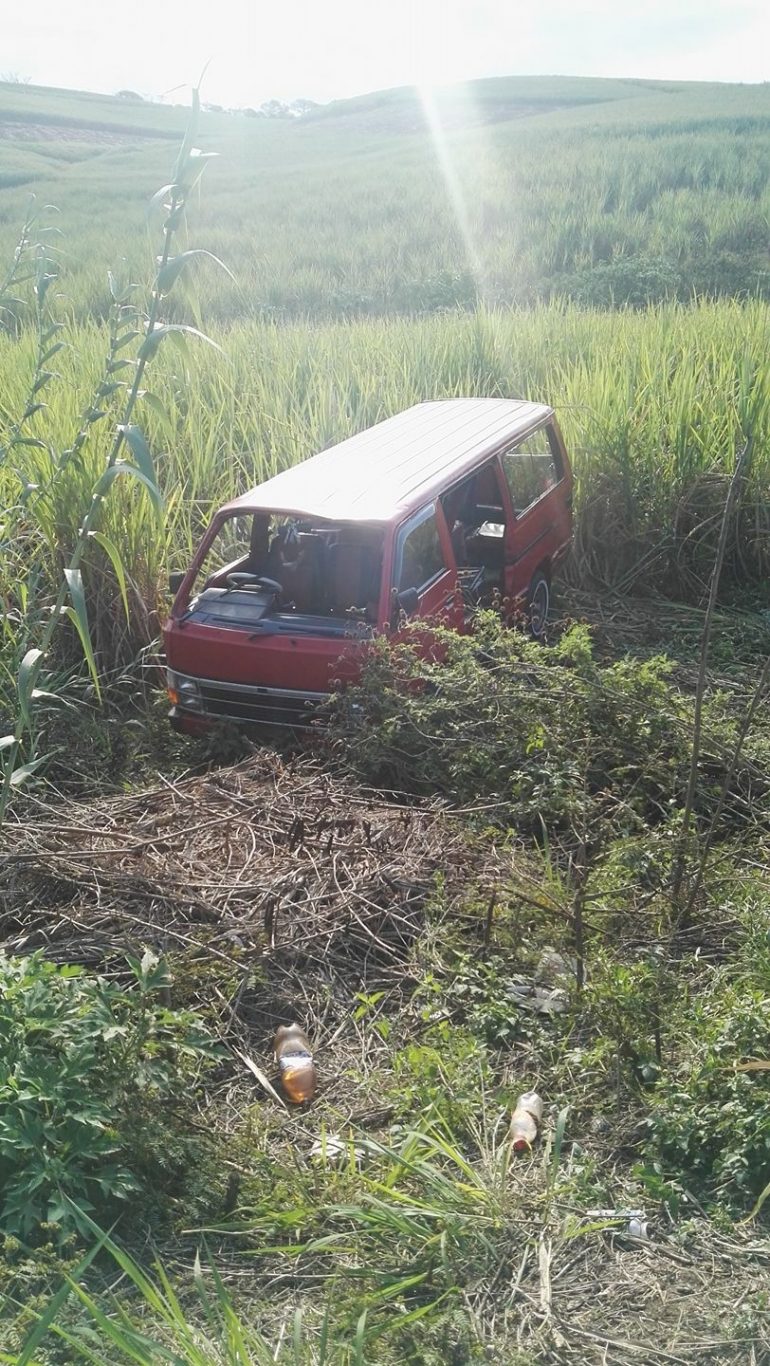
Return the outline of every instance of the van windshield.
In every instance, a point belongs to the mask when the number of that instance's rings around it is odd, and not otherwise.
[[[269,618],[275,629],[330,629],[334,633],[377,623],[381,583],[383,548],[383,528],[357,523],[325,522],[261,513],[235,515],[223,523],[211,544],[197,576],[186,616],[209,622],[252,628],[255,622]]]

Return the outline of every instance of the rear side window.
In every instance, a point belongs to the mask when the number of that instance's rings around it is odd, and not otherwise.
[[[558,447],[549,428],[543,428],[501,455],[501,462],[509,488],[516,515],[520,516],[559,482],[563,473]]]
[[[422,591],[446,569],[434,508],[430,507],[400,532],[397,560],[397,588],[399,592],[412,588]]]

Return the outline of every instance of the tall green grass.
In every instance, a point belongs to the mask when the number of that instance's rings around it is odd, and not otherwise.
[[[107,664],[125,663],[157,630],[168,567],[185,565],[212,512],[220,503],[314,452],[421,399],[457,395],[521,396],[554,404],[576,471],[576,559],[572,572],[615,586],[655,586],[697,594],[708,572],[723,489],[747,420],[754,426],[754,454],[731,539],[728,570],[745,581],[759,582],[768,571],[770,511],[767,504],[770,377],[765,363],[770,307],[725,301],[688,308],[667,306],[640,313],[589,312],[554,304],[527,312],[488,312],[423,319],[341,323],[313,328],[252,322],[216,334],[225,351],[166,352],[149,364],[145,381],[153,399],[139,399],[137,419],[148,432],[167,506],[161,528],[141,488],[118,488],[104,509],[103,530],[118,549],[125,569],[132,622],[128,632],[112,567],[94,546],[85,568],[96,651]],[[54,583],[103,460],[109,433],[105,423],[96,426],[80,457],[35,505],[34,534],[45,542],[47,571]],[[78,428],[78,414],[104,362],[107,333],[97,326],[82,326],[58,358],[61,381],[47,390],[48,408],[31,419],[30,430],[56,443]],[[17,411],[35,361],[33,337],[0,340],[1,412]],[[15,455],[30,483],[48,484],[52,458],[46,448],[26,447]],[[0,477],[0,501],[11,504],[19,493],[18,474],[8,467]],[[18,596],[13,583],[5,585],[12,601]],[[16,563],[14,583],[24,574]]]
[[[284,1204],[267,1190],[256,1208],[244,1208],[226,1224],[202,1233],[236,1250],[221,1260],[226,1267],[236,1255],[250,1296],[225,1285],[203,1244],[195,1257],[192,1277],[172,1276],[157,1260],[149,1271],[81,1215],[81,1228],[107,1250],[120,1273],[117,1292],[90,1288],[85,1273],[95,1254],[89,1253],[38,1317],[19,1356],[0,1358],[13,1366],[46,1361],[46,1349],[58,1341],[70,1352],[68,1360],[114,1366],[125,1361],[147,1366],[163,1360],[193,1366],[255,1366],[272,1361],[354,1365],[368,1361],[389,1362],[433,1339],[434,1360],[442,1360],[442,1344],[449,1350],[459,1319],[466,1341],[483,1336],[475,1315],[483,1308],[486,1281],[519,1263],[533,1237],[534,1213],[556,1228],[547,1151],[532,1163],[526,1211],[517,1174],[509,1173],[510,1151],[505,1129],[481,1096],[473,1156],[469,1156],[444,1124],[429,1115],[386,1144],[362,1138],[355,1152],[352,1139],[341,1165],[320,1160],[314,1171],[297,1168],[291,1202]],[[67,1298],[71,1300],[69,1327],[60,1322]]]
[[[127,619],[130,615],[123,554],[101,529],[101,512],[116,481],[129,477],[138,481],[158,514],[162,507],[152,455],[141,427],[133,420],[138,400],[152,401],[142,385],[146,369],[168,339],[182,344],[189,334],[218,348],[198,328],[163,322],[163,303],[191,263],[205,259],[223,265],[207,250],[172,251],[188,200],[212,156],[193,146],[200,100],[196,89],[190,119],[167,183],[157,191],[150,205],[162,225],[162,242],[146,311],[133,302],[138,286],[108,276],[113,305],[100,369],[71,427],[64,432],[47,429],[46,439],[33,433],[29,426],[41,412],[48,418],[47,394],[63,378],[52,366],[67,347],[61,333],[67,330],[57,311],[58,268],[47,238],[51,232],[32,212],[26,219],[7,274],[0,287],[0,316],[14,333],[34,336],[34,358],[14,410],[7,414],[0,446],[0,470],[8,477],[0,529],[4,565],[0,586],[3,633],[6,645],[2,666],[16,693],[17,706],[10,730],[1,740],[0,825],[14,789],[45,762],[37,752],[37,704],[55,695],[39,686],[43,669],[50,666],[59,629],[65,622],[74,626],[98,697],[100,688],[81,564],[97,546],[111,565]],[[46,524],[62,495],[74,486],[79,496],[66,533],[59,525],[56,538],[57,560],[46,559]],[[104,448],[89,488],[82,480],[96,445]],[[107,442],[89,442],[94,426],[110,417]],[[25,329],[24,292],[31,291],[32,326]],[[17,763],[26,748],[26,763]]]

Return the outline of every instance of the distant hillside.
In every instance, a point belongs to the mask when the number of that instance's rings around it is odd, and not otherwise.
[[[138,97],[130,98],[28,85],[21,83],[0,82],[0,136],[7,136],[8,127],[19,127],[25,124],[53,129],[82,129],[129,132],[144,135],[175,137],[185,124],[184,109],[151,103]]]
[[[254,119],[245,114],[204,113],[197,136],[202,147],[219,152],[194,230],[195,240],[226,260],[238,282],[204,274],[197,281],[204,315],[226,321],[244,316],[297,317],[425,312],[474,306],[478,299],[500,307],[560,296],[604,307],[707,294],[770,294],[768,227],[770,213],[770,87],[552,77],[512,77],[477,81],[424,94],[410,87],[376,93],[320,107],[302,119]],[[130,270],[147,279],[151,259],[145,231],[145,204],[155,189],[167,181],[187,111],[136,100],[0,83],[0,250],[8,255],[31,194],[57,206],[67,295],[80,316],[102,316],[108,306],[107,271],[124,257]]]
[[[443,127],[453,129],[528,117],[553,111],[620,101],[671,88],[663,83],[564,77],[504,77],[473,81],[463,85],[439,87],[431,91],[432,102],[440,113]],[[424,95],[417,87],[402,87],[329,103],[316,109],[311,116],[315,120],[351,121],[358,127],[383,132],[422,131],[427,125]]]

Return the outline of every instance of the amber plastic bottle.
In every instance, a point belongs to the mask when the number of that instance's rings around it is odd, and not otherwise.
[[[276,1061],[279,1067],[282,1086],[287,1097],[293,1104],[301,1104],[310,1101],[316,1092],[317,1078],[311,1045],[304,1031],[296,1022],[288,1026],[280,1026],[276,1033],[274,1044]]]
[[[526,1092],[519,1097],[511,1120],[510,1133],[513,1150],[517,1152],[528,1151],[537,1137],[539,1124],[543,1114],[543,1100],[536,1092]]]

